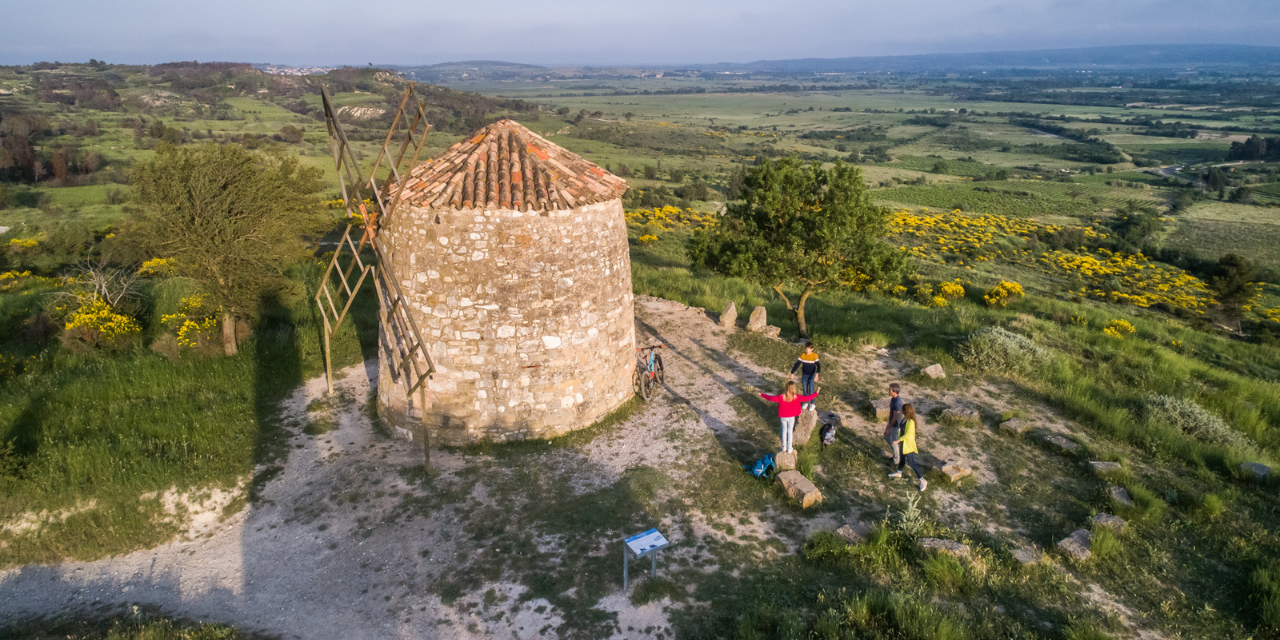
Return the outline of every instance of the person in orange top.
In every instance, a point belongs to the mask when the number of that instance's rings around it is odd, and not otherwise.
[[[804,346],[804,352],[800,355],[790,371],[790,378],[793,382],[798,368],[801,373],[801,389],[804,394],[810,394],[814,392],[815,386],[820,377],[821,366],[819,356],[815,353],[813,342],[806,342]],[[814,409],[813,403],[809,403],[808,409]]]

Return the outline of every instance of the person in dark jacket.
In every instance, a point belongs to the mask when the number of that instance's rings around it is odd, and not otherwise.
[[[797,370],[801,371],[801,390],[804,395],[812,394],[820,377],[821,366],[819,356],[815,353],[813,342],[805,342],[804,351],[793,365],[790,374],[790,379],[794,381]],[[806,409],[815,409],[811,401]]]

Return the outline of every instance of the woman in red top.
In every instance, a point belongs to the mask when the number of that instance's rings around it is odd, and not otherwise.
[[[763,399],[778,404],[778,415],[781,422],[782,452],[794,452],[792,438],[796,417],[800,415],[803,404],[813,400],[820,391],[820,387],[816,389],[814,393],[806,396],[800,396],[796,394],[796,384],[793,380],[785,384],[783,395],[760,394]]]

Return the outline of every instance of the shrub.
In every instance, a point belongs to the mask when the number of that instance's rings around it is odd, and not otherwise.
[[[81,299],[78,307],[68,315],[64,328],[63,339],[64,346],[73,349],[80,347],[111,349],[119,349],[128,345],[141,332],[141,326],[133,317],[119,313],[106,301],[98,299]]]
[[[922,566],[923,571],[928,581],[936,587],[939,592],[948,595],[969,595],[974,589],[974,582],[969,572],[959,560],[949,555],[940,553],[932,555],[925,560]]]
[[[1255,570],[1251,578],[1252,585],[1259,605],[1259,613],[1263,623],[1275,630],[1280,630],[1280,565],[1275,564]]]
[[[182,298],[178,313],[161,316],[161,324],[174,331],[178,344],[184,347],[207,347],[219,340],[215,330],[218,325],[217,316],[222,309],[209,305],[205,295],[194,295]]]
[[[798,455],[796,465],[796,469],[805,477],[812,481],[813,479],[813,472],[816,461],[815,455],[809,451]]]
[[[640,606],[667,597],[674,601],[679,600],[684,594],[683,589],[678,585],[669,579],[657,577],[652,577],[641,581],[634,590],[631,599],[633,605]]]
[[[948,300],[957,300],[965,297],[966,293],[964,286],[958,282],[943,282],[938,287],[938,295]]]
[[[1135,333],[1136,329],[1132,324],[1125,320],[1119,319],[1111,321],[1103,330],[1104,334],[1118,339],[1122,339],[1126,336]]]
[[[1118,537],[1110,528],[1104,527],[1097,527],[1092,531],[1091,546],[1091,550],[1095,557],[1100,560],[1107,560],[1113,558],[1117,555],[1122,552],[1123,547],[1121,541]]]
[[[1254,447],[1246,436],[1233,429],[1222,419],[1208,411],[1192,400],[1162,395],[1152,395],[1144,399],[1144,406],[1147,420],[1153,424],[1173,427],[1200,440],[1240,448],[1250,449]]]
[[[985,327],[973,333],[967,342],[959,348],[958,358],[966,366],[987,374],[1014,377],[1021,377],[1030,375],[1050,365],[1053,359],[1053,352],[1049,349],[1041,346],[1029,338],[1000,327]]]
[[[989,307],[996,308],[1004,308],[1009,303],[1025,296],[1020,284],[1011,281],[1001,280],[996,286],[989,290],[984,296],[984,300]]]
[[[1221,498],[1215,494],[1210,493],[1204,495],[1201,500],[1200,508],[1202,513],[1210,519],[1215,518],[1223,512],[1224,508],[1224,504]]]
[[[646,234],[638,237],[637,241],[641,244],[647,245],[657,241],[658,240],[657,236],[650,234]]]

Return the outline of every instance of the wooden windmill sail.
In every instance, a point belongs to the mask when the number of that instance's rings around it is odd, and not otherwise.
[[[430,130],[422,104],[414,95],[414,84],[407,87],[381,149],[366,179],[362,173],[327,91],[322,87],[323,110],[348,222],[321,281],[315,300],[323,319],[323,343],[328,390],[333,390],[331,339],[350,311],[354,299],[368,278],[372,278],[378,300],[379,339],[382,352],[390,358],[389,368],[405,380],[407,395],[421,394],[424,460],[429,468],[429,449],[425,422],[430,402],[427,382],[436,368],[422,335],[409,311],[397,277],[390,270],[391,262],[385,257],[377,239],[379,227],[393,218],[400,203],[400,189],[392,187],[401,183],[401,169],[415,165]],[[386,161],[387,176],[380,185],[376,176]]]

